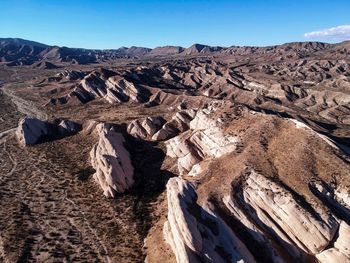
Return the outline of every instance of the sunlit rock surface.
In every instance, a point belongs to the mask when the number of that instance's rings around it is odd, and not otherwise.
[[[124,146],[125,141],[122,134],[115,132],[111,126],[107,124],[98,124],[96,128],[98,132],[99,140],[94,146],[90,153],[91,163],[96,171],[94,178],[102,189],[105,196],[108,197],[113,197],[118,193],[123,193],[133,185],[133,175],[134,169],[131,163],[129,153]]]

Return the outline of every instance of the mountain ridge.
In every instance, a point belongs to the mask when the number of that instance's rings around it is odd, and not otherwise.
[[[155,57],[174,56],[222,55],[244,55],[256,53],[262,54],[293,52],[288,56],[297,56],[301,57],[309,55],[311,53],[323,50],[333,50],[347,53],[350,48],[349,41],[344,41],[339,43],[331,44],[323,42],[292,42],[279,45],[275,45],[262,47],[254,46],[232,46],[228,47],[216,46],[212,46],[196,43],[187,48],[179,46],[168,45],[151,48],[133,46],[129,47],[122,47],[115,49],[97,49],[75,48],[53,45],[47,45],[39,42],[17,38],[0,38],[0,61],[6,63],[10,66],[23,65],[31,65],[37,61],[46,60],[59,63],[64,62],[83,64],[97,63],[101,61],[119,59],[134,59]]]

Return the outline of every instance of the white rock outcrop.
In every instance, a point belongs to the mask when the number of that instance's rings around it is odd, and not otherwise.
[[[182,132],[188,130],[190,126],[190,122],[194,119],[196,115],[196,111],[192,109],[193,110],[182,110],[178,112],[173,116],[171,121],[170,121],[176,128]]]
[[[279,253],[273,246],[272,242],[266,237],[264,233],[252,220],[239,206],[236,201],[232,198],[232,194],[223,198],[223,202],[227,208],[231,213],[246,229],[247,234],[253,239],[260,244],[260,247],[263,247],[265,251],[264,253],[269,255],[269,261],[276,263],[283,263],[285,262],[283,258]]]
[[[179,134],[179,130],[171,123],[167,122],[162,126],[160,130],[159,130],[152,136],[152,140],[155,141],[161,141],[169,139]]]
[[[114,131],[111,125],[107,124],[98,124],[96,127],[99,138],[99,141],[93,147],[90,153],[91,162],[93,167],[96,171],[94,178],[101,187],[105,196],[108,197],[114,197],[116,193],[122,193],[131,187],[134,183],[133,176],[134,170],[130,158],[129,153],[123,145],[125,141],[121,134]]]
[[[187,262],[195,262],[195,252],[202,250],[203,243],[201,235],[198,228],[198,224],[196,219],[189,211],[189,209],[196,201],[197,196],[194,189],[191,184],[180,178],[171,178],[167,184],[168,217],[168,221],[165,223],[164,230],[165,238],[172,248],[178,262],[186,263]]]
[[[178,165],[178,169],[181,175],[192,172],[191,171],[193,167],[198,168],[197,164],[207,157],[212,158],[217,158],[234,151],[239,140],[237,137],[230,135],[225,135],[220,129],[213,128],[203,130],[189,131],[186,133],[169,140],[166,143],[167,151],[167,155],[173,158],[177,158]],[[194,172],[190,173],[194,174]]]
[[[65,97],[66,101],[67,100],[73,97],[71,96],[77,97],[80,102],[85,103],[98,98],[103,98],[107,101],[112,104],[116,103],[120,103],[129,101],[133,101],[142,103],[148,100],[149,94],[148,90],[136,85],[120,76],[116,75],[108,77],[102,77],[100,73],[94,71],[88,75],[84,77],[72,92]]]
[[[17,137],[19,141],[22,145],[32,145],[36,144],[42,139],[49,134],[49,130],[48,123],[45,122],[35,118],[24,117],[26,118],[20,120],[18,126],[16,133]]]
[[[98,75],[93,72],[88,75],[80,82],[80,86],[93,98],[102,97],[107,93],[106,89],[106,85],[104,81]]]
[[[312,192],[319,198],[323,201],[325,202],[335,210],[342,214],[342,216],[348,218],[346,219],[350,220],[350,196],[348,192],[344,189],[341,187],[334,189],[331,186],[324,183],[320,181],[314,181],[310,182],[309,186]]]
[[[147,118],[140,120],[135,120],[130,123],[127,128],[127,132],[131,135],[136,138],[143,139],[151,139],[154,134],[160,129],[165,122],[165,120],[161,117],[147,117]]]
[[[334,193],[334,194],[336,198],[344,207],[350,211],[350,192],[345,189],[337,188]]]
[[[253,257],[244,245],[221,219],[207,207],[203,209],[196,203],[197,197],[196,193],[192,185],[185,180],[180,178],[171,178],[167,184],[168,218],[164,226],[164,235],[167,242],[171,247],[176,257],[177,263],[188,263],[211,262],[221,263],[228,262],[255,262]]]
[[[124,102],[130,100],[141,103],[145,102],[147,95],[145,90],[139,87],[133,83],[119,76],[112,76],[107,80],[106,84],[107,88],[107,92],[104,97],[108,102],[113,103],[117,103]]]
[[[322,263],[339,263],[350,262],[350,225],[343,221],[341,221],[338,232],[338,236],[335,241],[333,247],[328,249],[317,255],[316,256],[317,259]]]
[[[189,174],[193,176],[197,175],[201,170],[200,162],[207,158],[218,158],[235,150],[239,141],[238,137],[229,134],[225,134],[222,128],[221,129],[222,123],[219,119],[214,119],[210,115],[216,111],[215,105],[209,105],[208,107],[200,110],[191,112],[191,117],[186,119],[187,121],[186,125],[190,128],[190,130],[178,136],[166,141],[167,155],[173,158],[176,158],[178,163],[178,168],[180,175]]]
[[[32,145],[37,144],[44,140],[51,140],[74,134],[80,131],[81,125],[73,121],[67,120],[56,120],[52,123],[40,120],[35,118],[26,117],[20,121],[16,133],[17,137],[19,141],[22,145]]]
[[[212,128],[218,128],[218,126],[219,126],[216,119],[210,117],[210,114],[214,112],[215,110],[215,108],[211,107],[208,108],[202,109],[198,111],[193,119],[190,123],[190,129],[195,130],[202,130]]]
[[[244,184],[240,202],[241,202],[257,225],[274,235],[285,247],[292,255],[297,255],[300,250],[314,255],[324,250],[334,238],[339,225],[336,219],[331,215],[325,211],[310,211],[301,206],[296,200],[294,196],[285,188],[262,175],[252,171],[247,178]],[[252,211],[254,208],[254,214]]]
[[[181,110],[174,115],[170,121],[166,123],[153,135],[152,140],[156,141],[165,140],[169,139],[177,135],[181,132],[183,132],[189,129],[190,122],[192,121],[195,116],[196,112],[195,110]]]

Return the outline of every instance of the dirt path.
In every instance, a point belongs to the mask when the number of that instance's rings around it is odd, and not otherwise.
[[[15,95],[15,93],[7,87],[3,87],[2,90],[4,94],[10,98],[12,102],[16,105],[18,111],[24,115],[27,116],[31,117],[35,117],[42,120],[47,120],[48,116],[46,113],[38,109],[35,104],[31,102],[19,97],[20,96]]]
[[[0,132],[0,144],[2,144],[6,142],[7,138],[14,134],[16,130],[16,128],[13,128]]]

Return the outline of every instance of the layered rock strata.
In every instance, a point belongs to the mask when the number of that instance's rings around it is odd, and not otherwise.
[[[189,124],[190,130],[176,137],[171,139],[166,142],[168,156],[177,159],[179,173],[183,175],[188,173],[195,176],[200,170],[200,162],[206,158],[218,158],[235,150],[236,146],[239,141],[238,137],[228,134],[224,134],[219,121],[213,119],[208,116],[211,111],[205,110],[199,110],[195,117]]]
[[[164,226],[164,235],[166,240],[171,247],[176,257],[176,261],[180,263],[215,262],[219,263],[230,262],[248,262],[253,263],[255,260],[245,246],[229,228],[222,219],[215,215],[207,206],[205,210],[196,203],[197,197],[196,193],[192,185],[185,180],[180,178],[171,178],[167,184],[168,215],[167,220]]]
[[[90,153],[91,163],[96,172],[94,176],[95,181],[99,184],[103,191],[103,194],[107,197],[113,197],[118,193],[123,193],[132,186],[134,182],[133,177],[134,169],[132,165],[129,153],[124,146],[125,141],[123,135],[115,131],[111,125],[107,124],[98,124],[96,128],[99,138],[98,142],[93,147]]]

